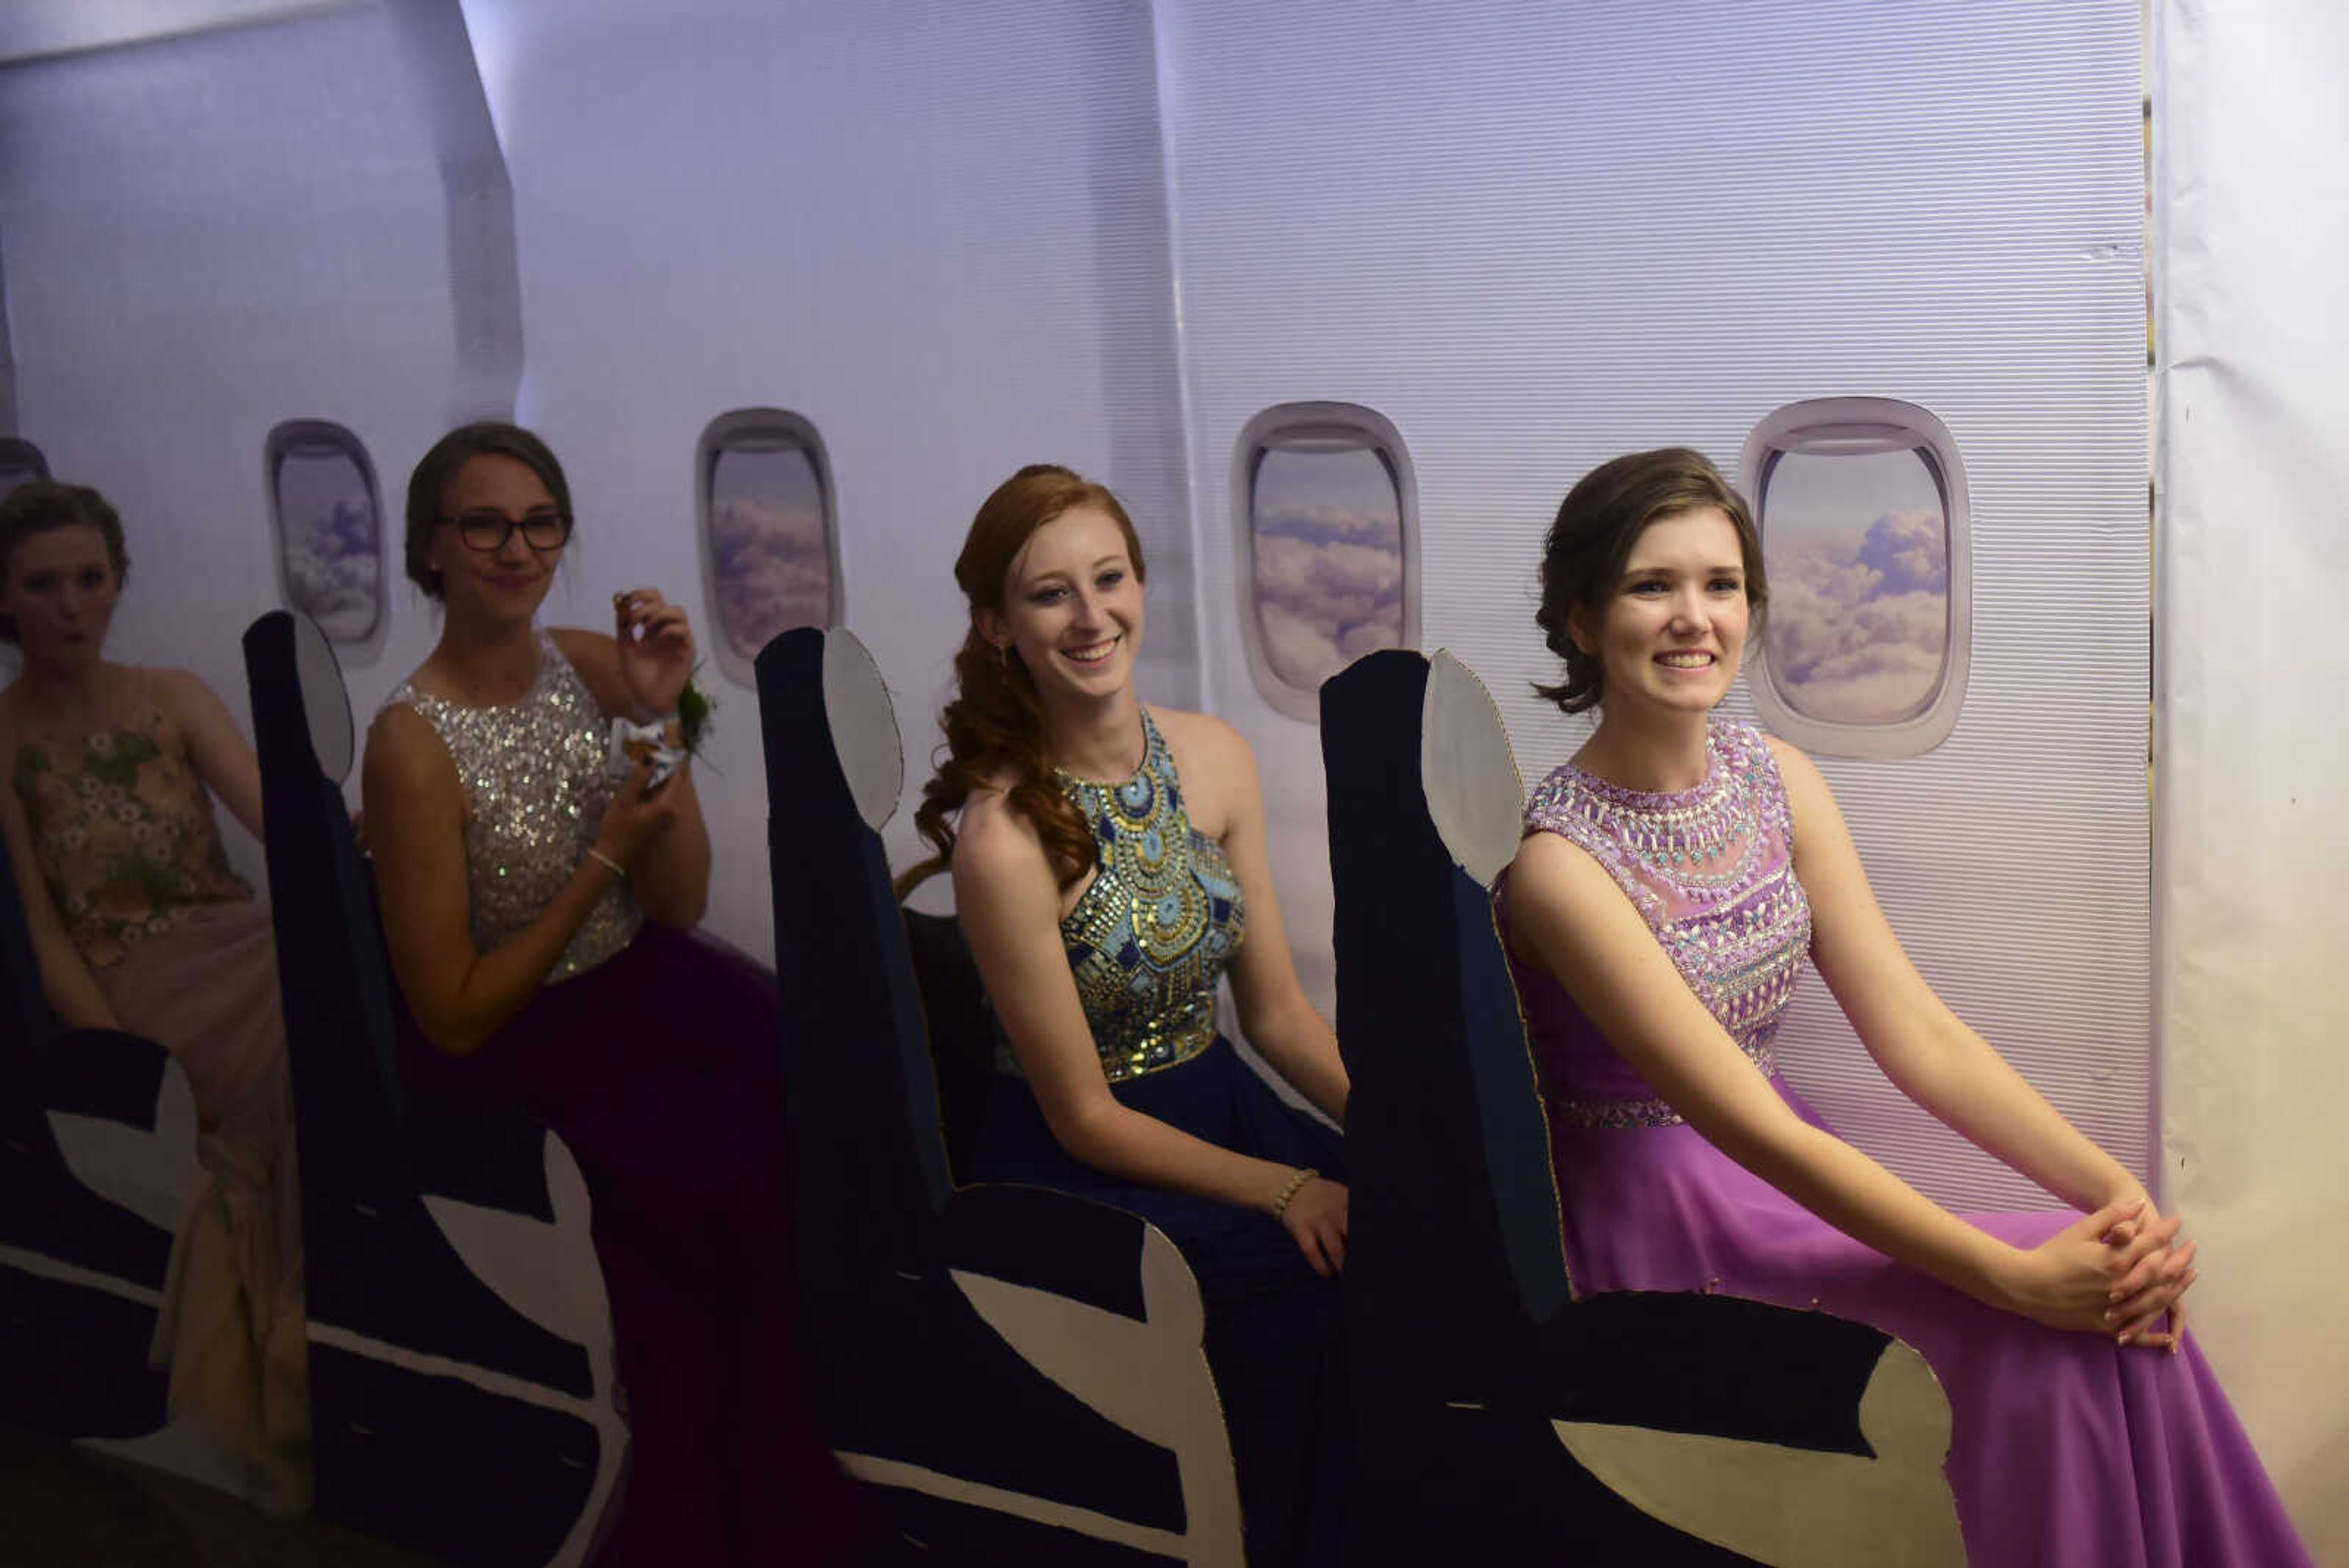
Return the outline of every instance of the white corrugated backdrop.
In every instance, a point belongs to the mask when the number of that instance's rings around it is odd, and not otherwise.
[[[2349,1563],[2349,1366],[2341,1331],[2349,1207],[2341,1129],[2349,1095],[2344,944],[2349,937],[2349,741],[2340,711],[2349,679],[2349,313],[2342,306],[2340,256],[2349,242],[2349,125],[2339,87],[2349,60],[2349,14],[2329,0],[2276,0],[2256,8],[2167,0],[2156,5],[2157,331],[2161,387],[2156,914],[2163,1189],[2202,1240],[2204,1275],[2194,1299],[2198,1330],[2320,1563]]]
[[[1423,642],[1459,653],[1501,699],[1529,784],[1571,752],[1581,732],[1528,694],[1555,670],[1530,618],[1541,533],[1575,477],[1620,451],[1693,443],[1733,472],[1747,431],[1783,403],[1832,394],[1886,394],[1927,405],[1950,425],[1971,478],[1975,612],[1971,689],[1950,742],[1914,760],[1826,763],[1890,918],[1928,977],[2066,1112],[2127,1163],[2146,1167],[2150,1123],[2147,797],[2147,593],[2139,20],[2129,0],[2015,0],[1956,7],[1814,5],[1446,8],[1315,0],[1268,6],[1206,0],[1160,13],[1209,702],[1247,732],[1273,784],[1277,867],[1302,969],[1327,998],[1329,889],[1316,732],[1274,714],[1249,684],[1231,579],[1230,462],[1240,425],[1267,404],[1319,397],[1370,404],[1399,426],[1417,472],[1424,554]],[[1939,1198],[1971,1207],[2052,1202],[1893,1096],[1816,985],[1781,1037],[1790,1074],[1839,1127]]]

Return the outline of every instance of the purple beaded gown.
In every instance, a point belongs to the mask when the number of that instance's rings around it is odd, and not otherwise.
[[[591,1194],[594,1241],[612,1307],[616,1364],[632,1441],[626,1490],[598,1566],[850,1562],[860,1531],[852,1492],[815,1433],[801,1363],[788,1194],[779,1002],[771,973],[711,939],[648,925],[621,882],[614,881],[574,937],[536,996],[475,1055],[450,1059],[408,1032],[402,1066],[410,1090],[423,1097],[515,1105],[548,1124],[570,1147]],[[448,748],[465,789],[471,934],[479,951],[495,949],[536,917],[584,859],[613,792],[605,772],[605,722],[590,691],[550,637],[541,633],[542,673],[525,699],[502,707],[468,708],[404,685],[390,698],[426,717]]]
[[[2206,1361],[2189,1337],[2178,1356],[2049,1328],[1985,1305],[1844,1235],[1720,1152],[1653,1094],[1552,978],[1511,958],[1547,1102],[1568,1265],[1578,1294],[1616,1290],[1712,1291],[1864,1321],[1913,1345],[1934,1369],[1949,1397],[1954,1428],[1947,1467],[1971,1563],[2009,1568],[2033,1564],[2216,1568],[2304,1564],[2310,1561]],[[1692,791],[1661,795],[1618,788],[1568,763],[1537,788],[1524,815],[1526,832],[1555,832],[1596,857],[1640,909],[1692,990],[1798,1116],[1826,1125],[1775,1072],[1770,1045],[1800,978],[1811,932],[1808,903],[1791,865],[1791,816],[1775,760],[1755,729],[1716,721],[1710,731],[1708,777]],[[1967,1215],[1971,1223],[2017,1246],[2034,1246],[2075,1218],[2054,1212]]]

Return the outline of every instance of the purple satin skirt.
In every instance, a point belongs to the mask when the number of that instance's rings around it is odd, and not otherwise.
[[[1971,1562],[1990,1568],[2294,1568],[2310,1563],[2270,1480],[2190,1334],[2179,1355],[2118,1345],[2103,1336],[2056,1331],[1982,1303],[1845,1236],[1734,1162],[1686,1125],[1615,1128],[1551,1127],[1573,1282],[1578,1295],[1611,1290],[1707,1291],[1829,1313],[1874,1325],[1915,1347],[1939,1377],[1951,1406],[1953,1432],[1947,1469]],[[1967,1215],[1972,1224],[2017,1246],[2034,1246],[2078,1217],[2058,1212]],[[1815,1126],[1825,1121],[1775,1077],[1782,1096]]]
[[[623,952],[583,976],[546,988],[474,1057],[444,1058],[411,1036],[404,1067],[412,1094],[515,1106],[545,1122],[565,1141],[582,1169],[594,1208],[593,1235],[612,1303],[617,1370],[631,1432],[631,1460],[619,1513],[598,1564],[848,1563],[864,1560],[856,1500],[812,1425],[805,1386],[792,1252],[775,979],[762,966],[711,939],[647,925]]]

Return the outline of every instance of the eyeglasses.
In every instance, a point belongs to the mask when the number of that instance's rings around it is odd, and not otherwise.
[[[559,549],[566,544],[573,528],[572,519],[564,513],[551,509],[532,511],[518,520],[491,510],[475,510],[440,520],[455,527],[464,546],[485,554],[501,550],[517,529],[532,550],[543,553]]]

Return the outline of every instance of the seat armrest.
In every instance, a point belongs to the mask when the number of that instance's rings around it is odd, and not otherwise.
[[[1595,1479],[1654,1518],[1762,1563],[1839,1568],[1896,1561],[1933,1568],[1961,1568],[1966,1560],[1953,1499],[1943,1471],[1951,1429],[1948,1400],[1930,1367],[1913,1348],[1872,1328],[1826,1314],[1714,1294],[1622,1293],[1596,1295],[1559,1312],[1543,1338],[1545,1380],[1557,1406],[1550,1421],[1559,1442]]]
[[[1240,1515],[1223,1410],[1204,1352],[1205,1313],[1195,1277],[1174,1243],[1154,1226],[1125,1210],[1051,1190],[1009,1184],[981,1184],[952,1193],[938,1227],[939,1256],[955,1286],[989,1328],[1041,1376],[1117,1426],[1174,1454],[1183,1495],[1184,1555],[1193,1563],[1237,1562],[1241,1552]]]
[[[593,1242],[590,1198],[575,1159],[561,1138],[523,1116],[486,1111],[419,1116],[410,1125],[410,1136],[433,1152],[414,1167],[420,1199],[431,1221],[468,1271],[521,1315],[586,1351],[593,1387],[605,1390],[611,1384],[611,1335],[608,1297]]]
[[[403,1139],[417,1189],[425,1194],[546,1221],[555,1217],[548,1183],[545,1150],[549,1129],[526,1115],[503,1107],[445,1106],[416,1107],[403,1127]]]
[[[1744,1298],[1700,1293],[1611,1292],[1591,1295],[1558,1313],[1542,1337],[1541,1351],[1549,1388],[1562,1391],[1550,1413],[1557,1418],[1704,1434],[1826,1451],[1867,1453],[1858,1418],[1860,1398],[1892,1338],[1871,1326],[1817,1311],[1800,1311]]]
[[[940,1266],[1061,1296],[1139,1321],[1147,1316],[1141,1270],[1143,1238],[1152,1228],[1136,1215],[1102,1203],[1044,1188],[1009,1183],[983,1183],[957,1189],[949,1198],[934,1235]]]
[[[74,1030],[57,1035],[42,1048],[39,1085],[50,1134],[68,1171],[86,1189],[165,1232],[177,1231],[191,1187],[198,1178],[197,1114],[188,1077],[157,1044],[141,1036],[113,1030]]]
[[[143,1036],[111,1029],[76,1029],[54,1034],[40,1049],[38,1084],[45,1109],[119,1123],[148,1130],[155,1125],[158,1098],[170,1057],[160,1045]]]

